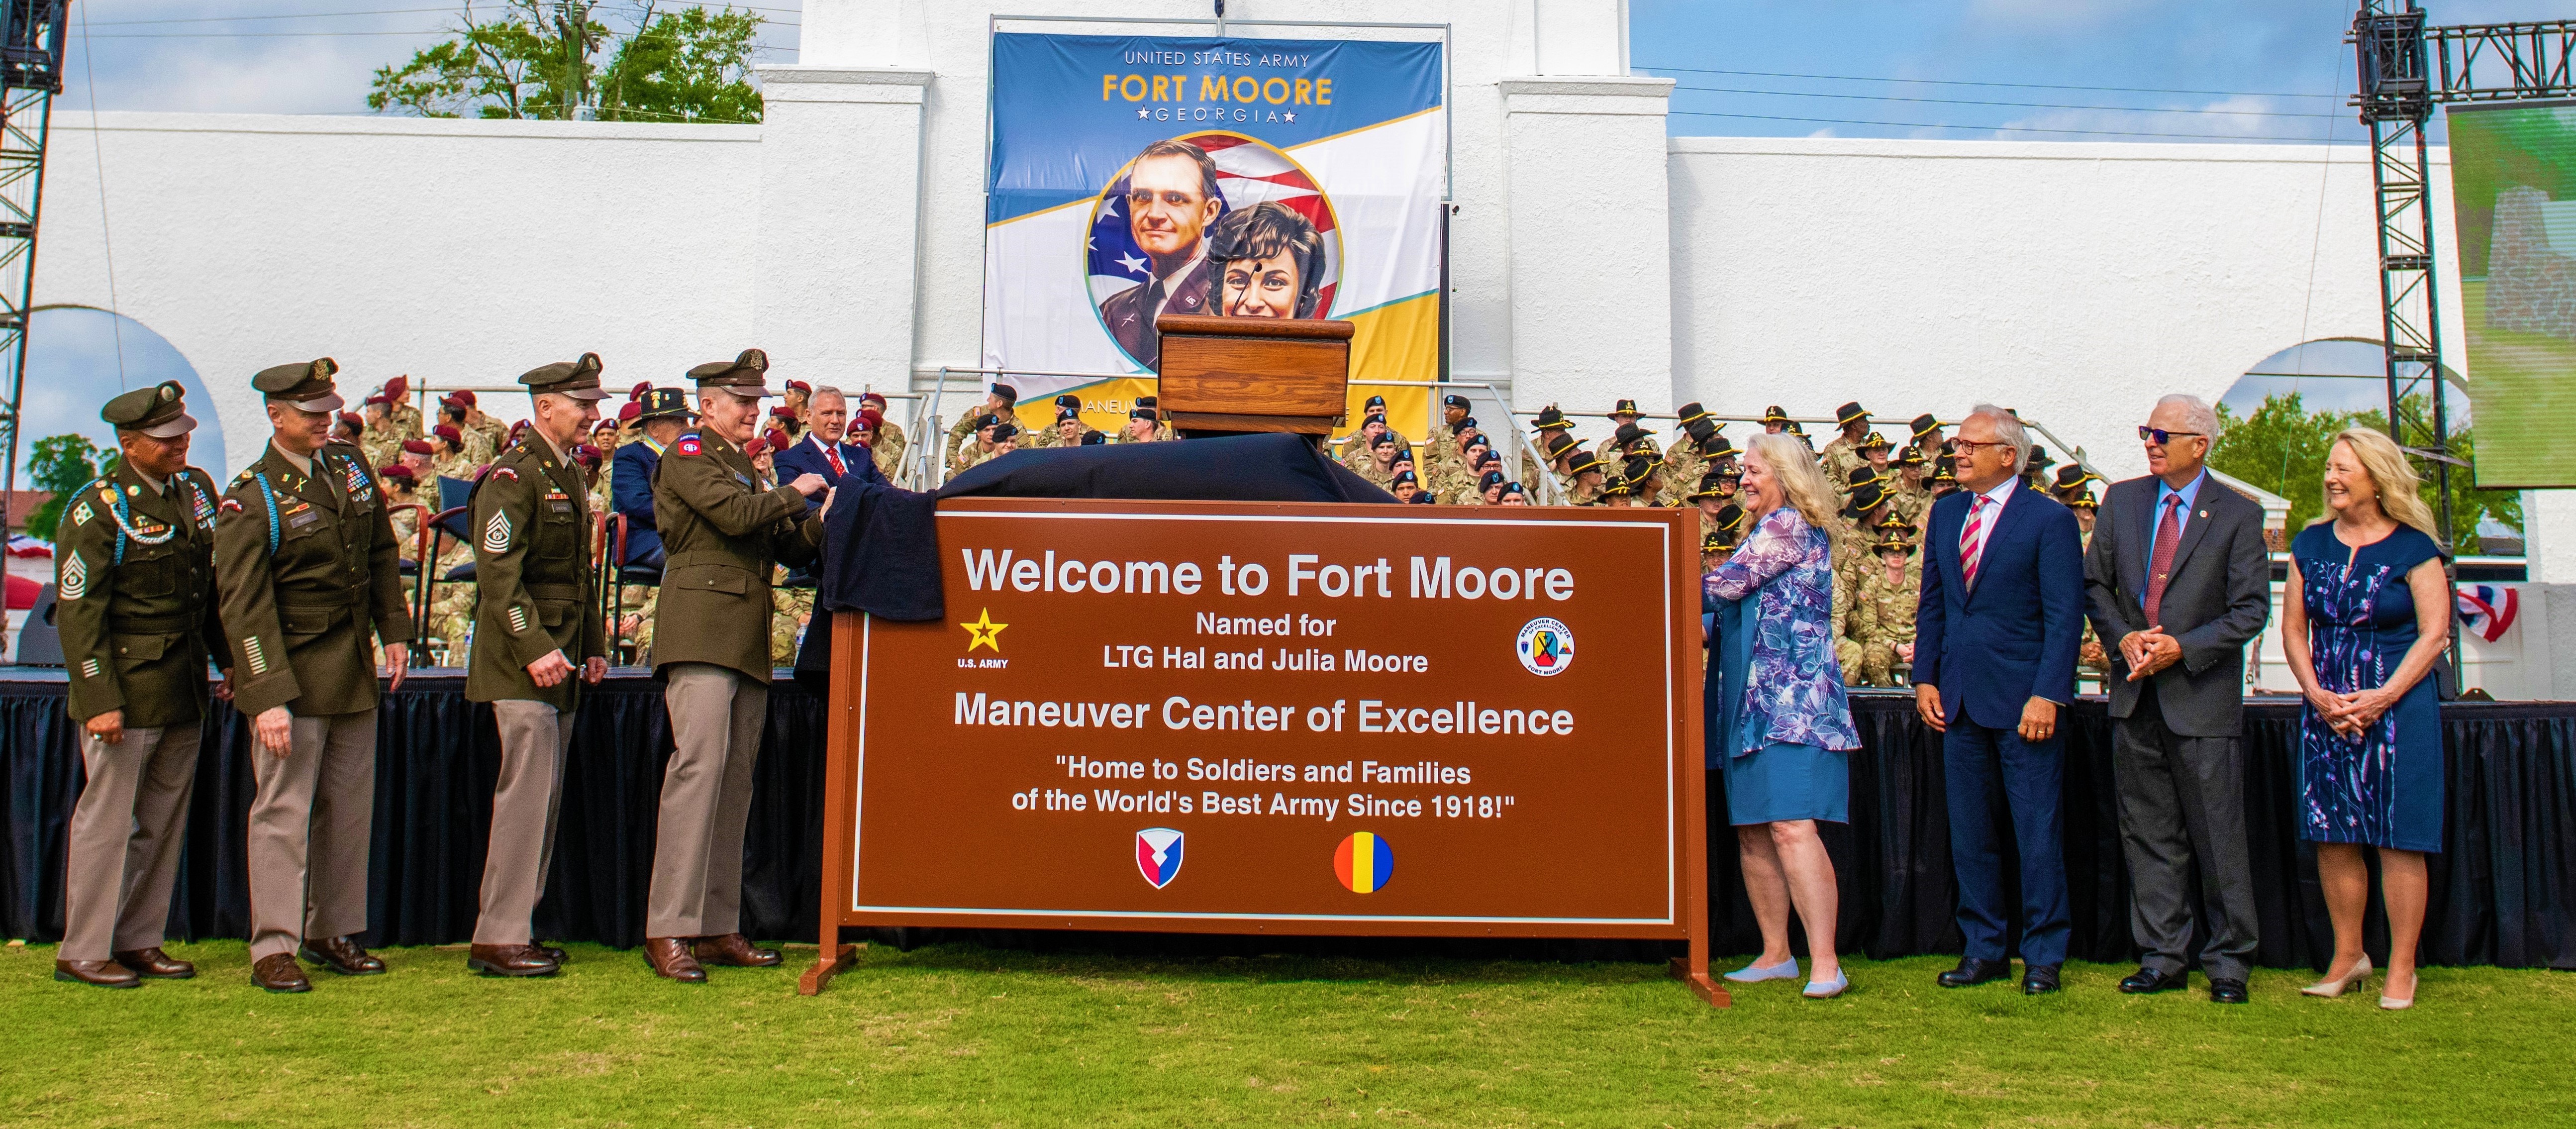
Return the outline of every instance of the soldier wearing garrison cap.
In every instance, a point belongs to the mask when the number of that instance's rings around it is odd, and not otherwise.
[[[270,992],[302,992],[311,988],[296,956],[346,975],[382,973],[385,966],[350,939],[366,929],[379,684],[370,638],[380,642],[393,689],[403,683],[413,630],[397,565],[399,546],[376,479],[356,448],[326,441],[341,400],[333,384],[337,365],[327,358],[263,369],[252,383],[266,398],[273,438],[225,492],[216,521],[217,577],[230,651],[225,663],[237,710],[252,720],[256,748],[249,754],[256,788],[249,814],[248,845],[252,981]]]
[[[55,619],[69,679],[68,715],[81,726],[85,782],[72,815],[66,853],[65,930],[55,963],[55,979],[118,988],[139,987],[142,978],[186,978],[195,969],[160,950],[197,762],[202,718],[208,709],[208,658],[226,651],[212,569],[218,492],[210,476],[186,462],[196,420],[186,412],[181,385],[168,382],[114,396],[100,414],[116,431],[120,456],[111,471],[69,493],[56,536],[57,596]]]
[[[605,637],[591,562],[591,511],[584,477],[567,455],[597,418],[602,362],[587,352],[576,361],[552,363],[521,375],[534,411],[533,425],[491,465],[469,495],[469,530],[473,533],[478,595],[465,696],[492,705],[502,751],[476,922],[466,964],[471,971],[498,976],[552,975],[564,958],[561,951],[536,945],[531,921],[551,857],[555,817],[581,683],[598,684],[607,669]]]
[[[786,485],[763,491],[745,446],[756,435],[768,361],[756,348],[734,359],[696,366],[687,374],[699,385],[699,424],[681,433],[660,463],[654,489],[655,512],[668,556],[660,590],[653,662],[663,680],[675,747],[664,778],[645,931],[647,960],[658,975],[685,982],[704,981],[703,962],[744,966],[776,965],[777,953],[753,948],[739,930],[743,839],[773,670],[770,631],[774,566],[805,564],[815,558],[822,522],[806,503],[829,485],[820,475],[803,474]]]

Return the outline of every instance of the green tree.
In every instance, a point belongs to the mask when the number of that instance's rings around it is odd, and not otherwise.
[[[40,439],[35,442],[27,465],[33,489],[52,492],[52,497],[28,516],[25,526],[29,535],[49,541],[54,538],[66,503],[79,488],[97,478],[102,472],[99,449],[85,435],[65,434]],[[113,466],[114,453],[107,454],[106,466]]]
[[[604,18],[597,0],[510,0],[479,12],[469,0],[449,41],[416,51],[408,63],[377,68],[366,103],[372,110],[421,116],[576,120],[759,122],[762,98],[750,81],[751,59],[764,18],[755,12],[691,7],[665,13],[647,1],[617,24]]]
[[[2336,434],[2354,425],[2385,431],[2385,412],[2372,410],[2354,412],[2308,411],[2298,393],[2270,395],[2252,414],[2240,419],[2220,404],[2221,433],[2208,462],[2215,469],[2290,500],[2289,527],[2292,535],[2323,513],[2322,477],[2326,456]],[[2474,431],[2465,427],[2452,434],[2453,453],[2469,466],[2452,468],[2452,543],[2474,550],[2478,526],[2488,518],[2519,531],[2523,520],[2518,492],[2505,490],[2480,490],[2473,487]],[[2439,486],[2427,462],[2417,460],[2425,502],[2440,513]],[[2423,416],[2420,405],[2409,405],[2408,415]]]

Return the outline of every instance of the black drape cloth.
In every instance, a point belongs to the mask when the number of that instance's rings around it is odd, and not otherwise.
[[[2576,705],[2446,703],[2446,852],[2431,858],[2431,906],[2421,954],[2427,963],[2576,968]],[[378,788],[371,867],[371,944],[456,943],[471,937],[499,749],[489,708],[464,700],[460,675],[415,675],[380,710]],[[1864,747],[1852,756],[1851,825],[1825,825],[1842,888],[1840,948],[1878,958],[1957,951],[1939,739],[1916,719],[1910,697],[1856,693],[1852,705]],[[630,946],[640,941],[662,770],[672,746],[659,683],[634,671],[585,693],[564,785],[555,867],[535,922],[543,937]],[[61,673],[0,668],[0,763],[9,793],[0,842],[0,933],[42,942],[61,936],[64,844],[82,776]],[[815,935],[824,754],[822,697],[785,679],[774,686],[746,846],[744,927],[756,937],[805,939]],[[2311,851],[2295,837],[2297,704],[2272,700],[2247,709],[2247,807],[2261,939],[2257,962],[2270,967],[2321,967],[2332,945]],[[252,793],[247,724],[218,704],[202,753],[169,932],[178,939],[246,935],[245,819]],[[2098,699],[2068,709],[2064,820],[2074,919],[2073,956],[2093,961],[2129,961],[2128,892],[2111,786],[2109,717]],[[1753,951],[1759,941],[1742,887],[1719,778],[1711,775],[1711,922],[1718,953]],[[1171,951],[1389,950],[1387,941],[1125,937],[1110,945]],[[1518,943],[1523,954],[1604,958],[1652,955],[1653,944]],[[2371,947],[2384,953],[2386,925],[2373,900]],[[1460,942],[1396,942],[1423,951],[1462,951]]]
[[[1042,448],[1016,452],[969,468],[935,494],[917,493],[848,475],[839,482],[817,571],[819,610],[861,610],[895,621],[931,620],[943,615],[934,523],[936,500],[957,497],[1075,498],[1271,502],[1395,502],[1393,497],[1326,456],[1302,435],[1258,434],[1167,442]]]

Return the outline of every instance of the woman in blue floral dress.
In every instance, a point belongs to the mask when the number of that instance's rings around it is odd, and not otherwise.
[[[2323,496],[2331,515],[2294,539],[2284,601],[2284,649],[2306,699],[2299,740],[2301,838],[2316,844],[2319,877],[2335,933],[2336,951],[2326,980],[2303,991],[2331,998],[2368,979],[2371,969],[2361,936],[2370,882],[2362,848],[2378,850],[2391,943],[2382,1007],[2411,1007],[2416,987],[2415,952],[2428,898],[2425,854],[2441,849],[2444,751],[2435,685],[2427,676],[2448,643],[2452,599],[2432,516],[2403,451],[2378,431],[2356,428],[2340,434],[2329,450]]]
[[[1727,563],[1703,577],[1704,597],[1718,615],[1714,722],[1707,732],[1709,767],[1724,769],[1729,819],[1738,832],[1742,870],[1765,944],[1761,957],[1727,977],[1740,983],[1797,977],[1786,926],[1793,905],[1808,935],[1812,971],[1805,996],[1828,999],[1848,986],[1835,951],[1838,888],[1832,865],[1818,835],[1816,821],[1848,822],[1848,752],[1858,746],[1831,633],[1832,563],[1828,523],[1837,501],[1812,455],[1790,435],[1754,437],[1743,460],[1742,494],[1751,535]]]

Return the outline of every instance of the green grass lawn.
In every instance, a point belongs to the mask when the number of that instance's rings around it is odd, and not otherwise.
[[[779,970],[716,970],[705,987],[655,981],[637,954],[581,945],[555,980],[495,981],[468,975],[459,949],[388,949],[389,976],[347,980],[316,971],[313,994],[275,997],[250,987],[240,942],[175,946],[201,967],[199,979],[114,992],[51,981],[50,945],[0,954],[0,1124],[17,1125],[1169,1125],[1383,1123],[1426,1125],[2567,1125],[2576,1122],[2576,975],[2486,969],[2428,970],[2414,1012],[2381,1013],[2372,994],[2325,1002],[2297,996],[2303,973],[2260,972],[2250,1006],[2211,1006],[2201,990],[2135,999],[2113,990],[2126,967],[2069,965],[2065,994],[2031,1000],[2006,983],[1948,992],[1931,983],[1947,958],[1854,963],[1852,992],[1833,1002],[1804,1001],[1784,982],[1738,992],[1734,1009],[1712,1010],[1654,966],[1275,958],[1155,960],[933,946],[908,954],[873,947],[820,998],[793,994],[803,947]]]

